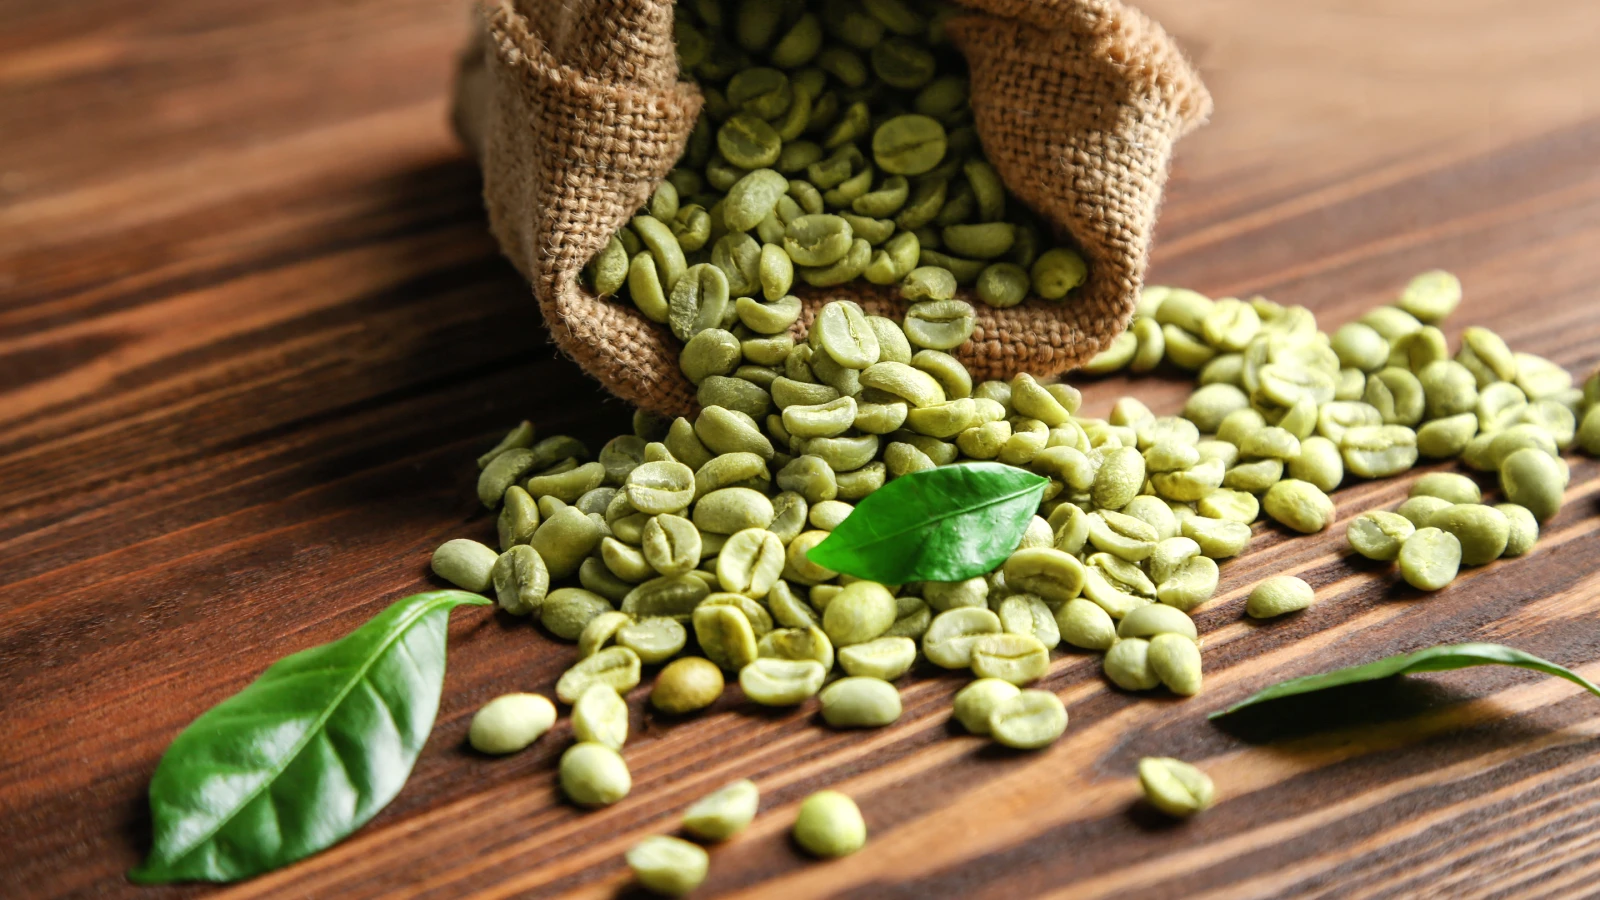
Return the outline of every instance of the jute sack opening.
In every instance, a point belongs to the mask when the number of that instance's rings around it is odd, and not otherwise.
[[[678,79],[671,0],[483,0],[458,74],[454,114],[457,129],[482,166],[489,223],[503,251],[530,281],[555,343],[615,394],[644,409],[675,416],[695,409],[695,391],[677,365],[678,342],[664,325],[654,324],[629,304],[592,295],[578,280],[582,267],[639,208],[680,157],[702,105],[698,87]],[[949,20],[946,33],[968,61],[974,123],[985,153],[1011,192],[1079,246],[1089,264],[1089,279],[1062,303],[1035,298],[1009,309],[993,309],[968,296],[978,314],[973,339],[955,352],[976,379],[1007,378],[1020,371],[1052,376],[1084,363],[1121,332],[1131,317],[1146,267],[1150,239],[1174,143],[1208,116],[1212,102],[1194,70],[1159,26],[1117,0],[961,0],[971,12]],[[834,299],[857,300],[868,312],[900,320],[906,307],[894,290],[864,283],[797,291],[807,309],[795,327],[799,338],[821,304]]]

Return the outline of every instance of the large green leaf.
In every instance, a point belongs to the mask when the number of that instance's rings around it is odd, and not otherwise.
[[[898,584],[913,581],[958,581],[993,570],[1016,549],[1049,480],[1013,466],[995,463],[975,463],[940,467],[900,476],[863,499],[828,537],[807,553],[810,561],[837,572],[884,583]]]
[[[1295,678],[1267,688],[1228,708],[1211,713],[1209,717],[1215,719],[1264,702],[1357,683],[1368,682],[1410,673],[1451,670],[1484,665],[1509,665],[1533,670],[1570,680],[1600,697],[1600,688],[1581,676],[1563,667],[1514,648],[1493,643],[1465,643],[1432,647],[1322,674]]]
[[[488,605],[488,599],[461,591],[437,591],[410,596],[398,601],[343,639],[302,651],[277,662],[246,688],[201,715],[173,741],[161,760],[149,788],[155,836],[150,856],[128,876],[141,884],[186,880],[232,881],[277,868],[332,845],[369,820],[398,793],[433,725],[443,683],[448,612],[458,605]]]

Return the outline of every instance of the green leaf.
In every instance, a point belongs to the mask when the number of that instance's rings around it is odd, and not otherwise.
[[[398,793],[431,729],[442,689],[448,612],[458,605],[489,605],[485,597],[458,591],[436,591],[403,598],[344,638],[283,658],[241,691],[202,714],[174,740],[161,759],[149,788],[155,838],[149,858],[128,876],[139,884],[187,880],[234,881],[274,869],[329,847],[369,820]]]
[[[975,463],[940,467],[900,476],[863,499],[843,522],[807,554],[810,561],[833,571],[883,583],[898,584],[914,581],[958,581],[992,571],[1016,549],[1032,516],[1036,512],[1048,479],[1015,467],[996,463]]]
[[[1327,673],[1292,679],[1267,688],[1228,708],[1211,713],[1209,718],[1215,719],[1264,702],[1352,684],[1375,681],[1394,676],[1420,672],[1445,671],[1484,665],[1509,665],[1533,670],[1570,680],[1600,697],[1600,688],[1581,676],[1563,667],[1514,648],[1493,643],[1466,643],[1437,646]]]

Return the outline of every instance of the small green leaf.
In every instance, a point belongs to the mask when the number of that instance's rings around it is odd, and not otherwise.
[[[833,571],[883,583],[898,584],[914,581],[958,581],[991,571],[1014,551],[1037,508],[1049,479],[999,463],[974,463],[939,467],[901,476],[863,499],[843,522],[807,554],[810,561]]]
[[[254,682],[201,715],[173,741],[162,758],[149,786],[155,838],[149,858],[128,876],[138,884],[188,880],[233,881],[274,869],[331,846],[368,821],[399,792],[432,728],[443,682],[448,612],[458,605],[489,605],[487,598],[460,591],[436,591],[404,597],[344,638],[296,653],[275,663]]]
[[[1267,688],[1228,708],[1211,713],[1209,718],[1215,719],[1264,702],[1352,684],[1375,681],[1398,675],[1421,672],[1442,671],[1485,665],[1509,665],[1533,670],[1570,680],[1600,697],[1600,688],[1581,676],[1563,667],[1514,648],[1492,643],[1466,643],[1437,646],[1327,673],[1292,679]]]

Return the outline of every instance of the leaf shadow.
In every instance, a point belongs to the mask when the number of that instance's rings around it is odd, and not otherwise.
[[[1407,719],[1447,706],[1475,699],[1474,694],[1430,680],[1401,677],[1347,685],[1265,702],[1211,721],[1216,727],[1233,737],[1254,745],[1296,740],[1319,734],[1366,727]]]

